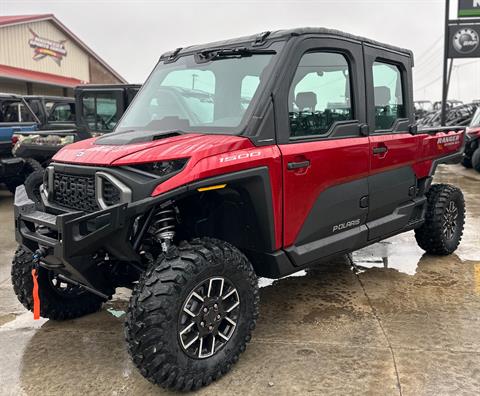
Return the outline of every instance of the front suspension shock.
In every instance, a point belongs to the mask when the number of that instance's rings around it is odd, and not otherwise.
[[[177,209],[174,207],[168,207],[170,208],[163,209],[156,213],[152,226],[154,230],[154,234],[156,239],[161,245],[163,252],[167,252],[172,243],[175,236],[175,230],[177,222]]]

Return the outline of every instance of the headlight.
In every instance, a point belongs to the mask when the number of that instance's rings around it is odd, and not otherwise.
[[[148,173],[153,174],[160,177],[163,177],[170,174],[175,173],[183,169],[183,168],[188,161],[188,157],[183,159],[172,160],[164,161],[154,162],[136,165],[133,165],[132,167]]]

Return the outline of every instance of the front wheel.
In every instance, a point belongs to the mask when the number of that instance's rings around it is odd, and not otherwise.
[[[180,390],[192,390],[207,385],[227,373],[245,349],[255,325],[258,314],[258,282],[252,267],[247,258],[235,247],[225,242],[208,238],[202,238],[181,244],[176,255],[159,259],[144,275],[135,289],[130,302],[126,325],[126,336],[130,354],[135,364],[147,379],[166,388]]]
[[[452,253],[457,249],[462,238],[465,219],[465,204],[463,195],[460,189],[451,185],[443,184],[434,184],[427,193],[427,205],[425,217],[425,223],[419,228],[415,230],[415,235],[418,245],[428,253],[436,255],[448,255]]]
[[[40,304],[40,316],[54,320],[63,320],[77,318],[97,311],[102,307],[103,300],[87,291],[83,290],[77,286],[67,283],[58,278],[56,274],[44,268],[40,267],[38,271],[38,277]],[[33,267],[33,262],[32,253],[19,246],[16,252],[12,264],[11,277],[14,291],[18,299],[26,309],[33,311],[33,281],[31,271]]]

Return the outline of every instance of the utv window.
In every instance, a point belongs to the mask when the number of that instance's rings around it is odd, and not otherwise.
[[[242,108],[247,109],[260,83],[260,78],[257,76],[245,76],[242,81],[241,88],[241,104]]]
[[[75,115],[73,109],[75,105],[68,103],[62,103],[56,105],[47,103],[45,107],[49,110],[48,121],[51,122],[70,122],[75,121]]]
[[[353,119],[348,61],[343,55],[336,53],[318,52],[304,54],[299,64],[289,92],[289,113],[291,137],[295,138],[325,135],[335,122]]]
[[[397,119],[405,118],[405,110],[402,86],[402,79],[400,70],[398,66],[379,62],[373,63],[373,76],[375,104],[375,130],[390,130]]]
[[[36,121],[34,116],[25,105],[23,102],[17,101],[12,102],[5,102],[2,106],[1,114],[2,112],[1,122],[34,122]]]
[[[205,133],[236,134],[242,132],[242,126],[249,116],[271,72],[273,60],[283,44],[275,43],[266,51],[261,52],[233,53],[229,50],[220,51],[219,55],[211,55],[207,52],[182,56],[173,62],[161,61],[136,97],[117,127],[115,131],[134,130],[178,130],[186,132]]]
[[[94,93],[88,93],[82,96],[82,115],[84,120],[90,131],[103,133],[112,131],[118,122],[117,109],[117,103],[116,98],[112,98],[110,94]]]

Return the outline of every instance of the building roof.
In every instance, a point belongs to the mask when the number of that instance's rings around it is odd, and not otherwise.
[[[37,14],[33,15],[18,15],[0,16],[0,26],[7,25],[22,23],[47,19],[55,16],[52,15],[54,14]]]
[[[127,83],[127,81],[101,58],[79,38],[62,23],[52,14],[36,14],[32,15],[16,15],[0,16],[0,28],[2,27],[27,23],[29,22],[48,21],[52,22],[58,28],[64,32],[68,36],[80,47],[94,58],[113,75],[123,83]]]

